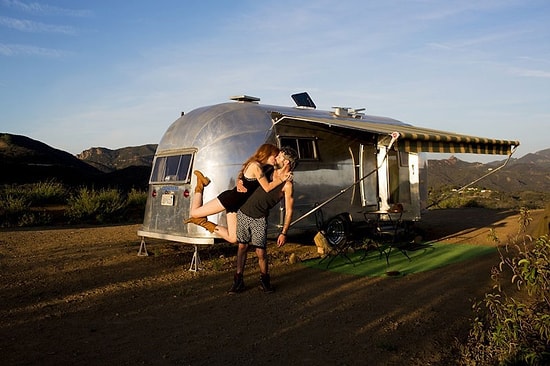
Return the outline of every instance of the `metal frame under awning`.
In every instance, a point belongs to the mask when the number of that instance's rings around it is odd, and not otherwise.
[[[449,132],[424,128],[416,127],[404,124],[373,122],[362,119],[351,119],[308,117],[277,115],[274,119],[274,124],[283,124],[287,122],[297,121],[362,131],[385,135],[390,135],[394,132],[398,132],[400,136],[396,143],[398,150],[409,152],[454,153],[491,154],[510,155],[520,143],[516,140],[504,140],[465,135]]]

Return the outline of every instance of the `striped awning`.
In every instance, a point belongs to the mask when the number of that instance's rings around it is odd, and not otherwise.
[[[388,123],[369,121],[365,119],[324,118],[314,117],[288,116],[280,115],[275,122],[276,124],[295,121],[299,121],[314,124],[318,124],[368,132],[381,135],[389,136],[394,132],[398,132],[400,136],[396,142],[397,147],[400,151],[415,152],[448,153],[496,154],[505,155],[509,155],[520,143],[516,140],[505,140],[472,136],[425,128],[416,127],[392,120],[395,123]]]

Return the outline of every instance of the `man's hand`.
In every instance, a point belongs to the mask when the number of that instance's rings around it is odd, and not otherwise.
[[[281,233],[282,234],[279,234],[277,241],[277,246],[280,247],[284,246],[286,243],[286,235]]]

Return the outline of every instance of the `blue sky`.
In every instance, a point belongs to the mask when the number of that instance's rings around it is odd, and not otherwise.
[[[226,102],[230,96],[245,94],[259,97],[264,104],[295,105],[289,95],[308,90],[319,110],[340,106],[366,109],[367,114],[391,117],[417,126],[486,137],[520,140],[522,144],[514,156],[518,157],[550,147],[547,137],[550,114],[550,2],[546,0],[406,0],[224,1],[134,0],[54,1],[0,0],[0,132],[24,135],[73,154],[92,147],[120,148],[158,142],[167,128],[180,114],[202,106]],[[460,157],[469,161],[493,161],[502,156],[466,155]]]

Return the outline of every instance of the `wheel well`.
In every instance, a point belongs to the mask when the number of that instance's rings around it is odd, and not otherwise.
[[[326,222],[323,226],[323,230],[325,234],[327,240],[331,246],[337,246],[343,242],[347,240],[350,234],[351,221],[348,213],[341,213],[326,221]]]

